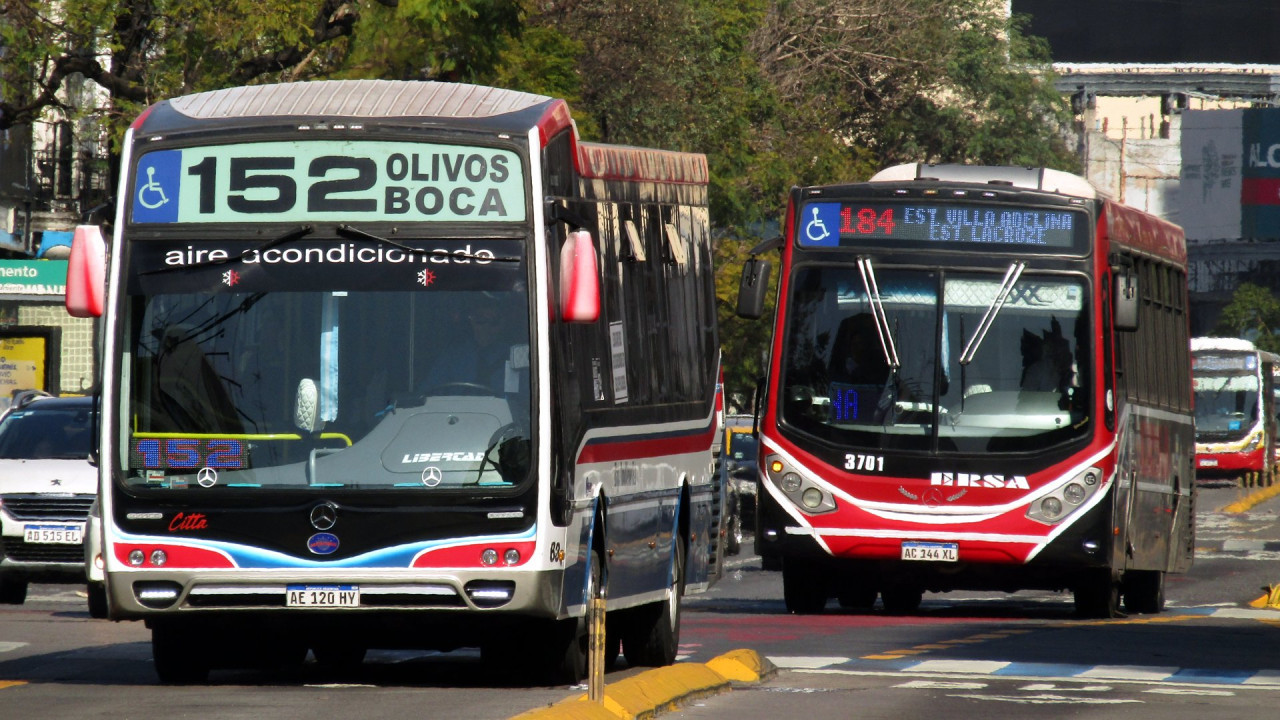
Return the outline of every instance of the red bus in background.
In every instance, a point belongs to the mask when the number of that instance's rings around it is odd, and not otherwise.
[[[1270,474],[1274,468],[1277,427],[1274,374],[1280,363],[1280,356],[1257,349],[1253,343],[1244,339],[1202,337],[1191,340],[1196,429],[1196,467],[1199,478],[1242,476],[1251,473]]]
[[[1194,448],[1184,234],[1171,223],[1104,198],[1080,176],[1037,168],[905,165],[887,169],[865,183],[792,189],[783,238],[760,245],[744,268],[738,311],[744,318],[762,315],[769,263],[755,255],[779,248],[781,269],[771,359],[759,425],[761,442],[756,543],[767,567],[781,567],[787,608],[797,613],[820,612],[833,596],[843,607],[870,608],[879,596],[887,612],[913,612],[926,591],[1039,589],[1070,590],[1082,615],[1109,617],[1128,611],[1159,612],[1166,573],[1186,571],[1193,558]]]

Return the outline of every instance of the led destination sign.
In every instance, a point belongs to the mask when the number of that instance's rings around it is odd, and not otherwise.
[[[523,221],[526,216],[523,168],[519,156],[512,151],[494,148],[399,142],[338,140],[300,140],[233,144],[154,151],[141,155],[132,179],[131,223],[237,223],[343,221],[455,222],[460,221],[501,222]]]
[[[810,247],[862,246],[870,241],[900,241],[919,244],[1012,245],[1046,249],[1069,249],[1077,247],[1077,234],[1086,224],[1080,212],[970,203],[863,203],[847,202],[814,202],[804,206],[800,214],[797,234],[799,245]]]

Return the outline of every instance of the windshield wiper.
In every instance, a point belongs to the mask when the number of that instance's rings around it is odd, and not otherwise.
[[[901,366],[875,277],[870,258],[862,257],[857,260],[865,292],[869,298],[878,336],[888,367],[896,372]]]
[[[221,258],[204,260],[190,264],[168,266],[139,272],[139,275],[148,275],[164,273],[179,270],[188,270],[211,266],[217,266],[242,261],[255,253],[260,253],[266,250],[304,237],[314,232],[314,227],[310,225],[303,225],[288,230],[276,237],[251,248],[245,250],[237,255]]]
[[[345,237],[363,239],[372,241],[395,247],[413,255],[427,255],[435,252],[409,246],[394,240],[376,235],[350,225],[340,224],[335,227],[336,233]],[[492,257],[470,253],[450,253],[450,257],[484,261],[489,262],[521,262],[521,257]]]
[[[1025,266],[1025,261],[1015,261],[1008,269],[1001,286],[966,346],[958,361],[961,367],[971,363],[976,353],[999,312],[1002,308]]]

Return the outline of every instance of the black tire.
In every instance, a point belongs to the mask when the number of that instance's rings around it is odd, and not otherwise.
[[[1106,619],[1123,617],[1120,607],[1121,588],[1120,583],[1113,578],[1109,569],[1103,568],[1088,573],[1081,578],[1074,589],[1075,608],[1078,615],[1085,618],[1099,618]]]
[[[590,624],[589,609],[591,600],[602,593],[603,568],[599,552],[592,548],[589,556],[588,583],[585,596],[587,606],[582,617],[556,622],[548,630],[550,637],[547,647],[550,654],[547,659],[545,680],[553,684],[577,684],[587,677],[590,646]]]
[[[823,574],[813,564],[792,558],[786,558],[782,564],[784,600],[787,611],[794,614],[814,614],[823,612],[829,596],[828,590]]]
[[[152,640],[153,662],[160,682],[167,684],[206,684],[211,667],[206,655],[192,650],[193,647],[200,647],[200,640],[184,633],[181,626],[159,624],[152,628]]]
[[[916,612],[920,607],[923,597],[923,591],[917,588],[904,586],[897,587],[885,587],[880,593],[885,612],[891,614],[907,614]]]
[[[98,619],[106,619],[109,613],[108,602],[105,587],[102,583],[88,583],[87,590],[88,611],[91,618]]]
[[[1129,571],[1125,573],[1123,587],[1123,600],[1125,610],[1130,613],[1151,614],[1163,612],[1165,602],[1164,589],[1165,573],[1160,571]]]
[[[669,594],[665,600],[633,611],[623,630],[622,651],[630,666],[659,667],[674,663],[678,653],[681,613],[681,605],[685,584],[685,549],[683,538],[677,536],[674,540]]]
[[[25,601],[28,589],[28,582],[24,580],[0,577],[0,604],[22,605]]]
[[[727,531],[726,551],[726,555],[736,555],[740,554],[743,536],[741,516],[735,513],[729,519]]]

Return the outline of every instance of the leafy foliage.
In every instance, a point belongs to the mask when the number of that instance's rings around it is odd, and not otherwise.
[[[1280,300],[1269,289],[1253,283],[1241,283],[1219,317],[1216,331],[1219,335],[1249,339],[1261,350],[1280,353]]]
[[[717,290],[729,393],[748,399],[759,375],[771,330],[767,322],[738,320],[733,314],[741,265],[758,241],[778,233],[789,187],[864,180],[882,166],[911,161],[1037,165],[1079,170],[1065,140],[1071,116],[1066,100],[1053,90],[1045,44],[1027,36],[996,0],[615,0],[74,0],[8,0],[0,6],[0,76],[5,80],[0,129],[31,122],[50,107],[66,115],[98,112],[112,137],[117,137],[143,107],[161,98],[234,85],[326,78],[435,79],[493,84],[567,99],[584,138],[706,153],[711,171],[710,203],[716,238]],[[66,80],[78,72],[98,85],[107,97],[102,107],[66,95]]]

